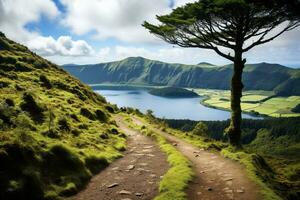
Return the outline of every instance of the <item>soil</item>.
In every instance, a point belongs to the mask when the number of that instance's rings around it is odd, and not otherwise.
[[[120,129],[128,136],[127,149],[124,153],[123,157],[115,161],[97,175],[93,177],[85,189],[76,195],[70,198],[72,200],[149,200],[154,198],[158,193],[159,183],[163,175],[165,174],[169,167],[166,156],[165,154],[161,152],[157,144],[151,139],[128,127],[121,117],[116,117],[115,119]]]
[[[260,193],[260,188],[248,178],[245,168],[239,163],[225,158],[218,153],[200,149],[182,140],[148,124],[145,124],[137,118],[133,117],[133,122],[141,126],[144,125],[163,136],[171,143],[185,156],[190,160],[195,174],[195,178],[190,184],[186,192],[189,200],[225,200],[229,199],[242,200],[252,200],[263,199]]]

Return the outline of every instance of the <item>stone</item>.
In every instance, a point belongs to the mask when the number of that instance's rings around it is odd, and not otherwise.
[[[151,178],[155,178],[157,176],[155,174],[151,174],[150,176]]]
[[[232,186],[232,181],[228,181],[227,180],[226,185],[231,186]]]
[[[133,194],[129,191],[125,190],[122,190],[118,192],[119,194],[124,195],[129,195]]]
[[[147,163],[140,163],[139,165],[143,166],[147,166],[149,164]]]
[[[118,183],[113,183],[109,185],[108,184],[107,188],[111,188],[115,187],[119,185]]]
[[[202,195],[202,192],[197,192],[197,195]]]
[[[232,194],[233,192],[233,190],[232,190],[228,189],[230,190],[225,190],[225,193],[229,193]]]
[[[120,199],[123,200],[133,200],[129,198],[123,198],[125,199]]]
[[[240,189],[237,189],[236,192],[239,193],[244,193],[244,190]]]
[[[120,167],[116,167],[112,168],[113,171],[117,171],[119,168]]]
[[[127,170],[131,170],[135,168],[135,166],[133,165],[129,165],[128,167],[127,165]]]
[[[143,195],[143,193],[134,193],[136,194],[134,195],[139,197]]]

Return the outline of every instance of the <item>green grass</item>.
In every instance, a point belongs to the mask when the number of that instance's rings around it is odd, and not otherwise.
[[[121,132],[111,130],[118,130],[110,113],[114,111],[115,107],[106,103],[104,98],[96,94],[88,87],[62,70],[57,66],[32,53],[25,47],[0,36],[0,41],[6,43],[6,49],[0,51],[0,169],[0,196],[9,199],[58,199],[75,193],[84,187],[93,174],[97,173],[111,162],[122,155],[121,151],[126,148],[126,139]],[[81,112],[83,108],[85,112]]]
[[[265,115],[273,117],[295,117],[300,116],[300,114],[292,112],[293,108],[300,104],[300,96],[278,97],[274,97],[267,99],[275,93],[267,91],[247,91],[243,93],[242,101],[241,105],[243,112],[252,113],[258,113],[262,115]],[[230,110],[230,91],[226,90],[220,90],[200,89],[196,89],[195,92],[202,96],[206,97],[202,102],[204,105],[220,109],[226,110]]]

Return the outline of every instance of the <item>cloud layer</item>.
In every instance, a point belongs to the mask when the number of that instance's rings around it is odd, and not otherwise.
[[[53,0],[31,0],[30,2],[23,0],[0,0],[0,31],[3,31],[8,37],[26,45],[37,53],[60,64],[73,62],[78,63],[92,63],[122,59],[128,56],[142,56],[154,59],[171,62],[178,62],[191,64],[206,61],[221,64],[227,63],[227,61],[221,58],[212,51],[197,49],[192,49],[174,48],[149,33],[140,25],[146,20],[156,24],[155,16],[171,12],[173,7],[181,6],[194,0],[93,0],[86,1],[80,0],[57,0],[65,7],[60,11]],[[299,38],[300,32],[300,27],[298,29],[287,33],[272,42],[256,48],[246,54],[248,62],[262,62],[262,61],[293,64],[300,63],[300,42]],[[50,35],[42,29],[37,28],[29,30],[26,25],[33,23],[39,24],[42,18],[53,22],[63,33],[55,33],[56,37]],[[82,38],[89,39],[89,44]],[[75,40],[72,38],[80,38]]]
[[[83,40],[79,40],[75,41],[69,36],[61,36],[56,40],[52,37],[42,37],[40,36],[35,39],[28,42],[28,47],[34,51],[39,52],[40,55],[45,56],[52,56],[56,55],[63,56],[90,56],[94,54],[95,53],[92,47],[84,41]]]

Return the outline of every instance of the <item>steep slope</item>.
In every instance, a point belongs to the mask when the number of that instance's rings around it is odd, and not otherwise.
[[[89,84],[110,83],[124,83],[133,84],[174,86],[181,87],[203,88],[214,89],[229,89],[232,71],[232,65],[221,66],[217,66],[207,63],[200,63],[196,65],[171,64],[158,61],[150,60],[140,57],[131,57],[120,61],[91,65],[78,65],[80,66],[70,65],[64,66],[64,69],[70,72],[84,82]],[[300,84],[297,84],[300,80],[299,76],[300,70],[288,68],[277,64],[260,63],[256,64],[250,64],[246,65],[243,80],[246,90],[264,90],[275,91],[282,95],[300,95]]]
[[[125,149],[125,136],[118,131],[114,121],[110,116],[110,112],[114,112],[115,108],[107,103],[104,98],[92,92],[90,88],[82,84],[57,66],[31,52],[27,48],[8,39],[0,32],[0,166],[0,199],[56,199],[60,196],[68,196],[75,193],[86,184],[93,174],[104,168],[114,159],[120,156],[120,151]]]

